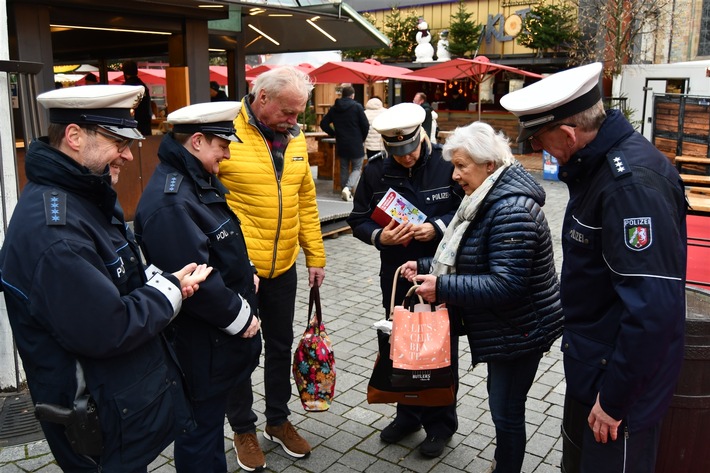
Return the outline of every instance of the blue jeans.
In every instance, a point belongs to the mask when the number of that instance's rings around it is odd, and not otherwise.
[[[525,421],[525,404],[528,392],[534,380],[538,365],[542,356],[541,352],[507,361],[498,361],[488,362],[488,374],[487,385],[491,415],[496,429],[496,447],[495,454],[496,466],[495,473],[520,473],[525,453],[526,438]]]
[[[339,157],[340,165],[340,182],[341,188],[348,187],[353,192],[359,180],[361,173],[364,159],[364,155],[362,157],[351,159]],[[352,172],[350,170],[352,164]]]
[[[288,405],[291,395],[291,384],[292,345],[294,337],[293,325],[297,284],[297,271],[295,264],[288,270],[276,278],[261,278],[258,295],[262,335],[264,342],[264,368],[265,414],[267,426],[278,426],[286,422],[290,413]],[[229,394],[226,412],[230,424],[234,432],[239,434],[256,431],[257,416],[252,409],[253,399],[252,384],[250,380],[233,388]],[[305,328],[306,320],[302,321]]]

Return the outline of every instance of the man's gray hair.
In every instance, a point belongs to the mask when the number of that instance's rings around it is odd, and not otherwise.
[[[603,103],[600,99],[596,104],[589,108],[572,116],[560,121],[560,122],[574,124],[582,131],[587,131],[587,132],[599,130],[603,122],[606,118],[606,113],[604,109]]]
[[[497,167],[511,164],[515,161],[508,140],[503,132],[496,132],[489,124],[482,122],[476,122],[463,127],[457,127],[447,139],[443,148],[443,156],[445,160],[451,161],[454,152],[458,151],[462,152],[476,164],[493,163]]]
[[[305,99],[307,99],[314,87],[309,76],[304,72],[292,66],[279,66],[258,76],[253,83],[252,92],[255,97],[259,96],[262,90],[270,97],[278,96],[281,92],[286,91],[290,93],[297,92]]]

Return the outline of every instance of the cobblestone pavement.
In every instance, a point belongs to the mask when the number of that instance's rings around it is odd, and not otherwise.
[[[336,398],[328,413],[304,413],[294,389],[290,406],[292,413],[291,420],[313,447],[311,456],[294,461],[278,445],[263,438],[264,416],[259,414],[258,435],[266,454],[267,470],[277,472],[470,472],[479,473],[487,470],[494,455],[494,429],[488,408],[485,364],[469,370],[470,352],[465,338],[460,341],[460,389],[458,395],[459,428],[440,458],[432,459],[424,457],[416,449],[425,436],[423,429],[398,444],[388,445],[380,441],[379,433],[392,419],[395,413],[394,405],[369,405],[366,401],[366,386],[376,355],[376,336],[371,324],[383,316],[378,278],[379,256],[376,250],[347,234],[325,240],[327,255],[326,278],[321,290],[324,322],[334,345],[337,371]],[[561,456],[560,428],[565,387],[559,341],[541,360],[536,379],[529,393],[526,419],[528,440],[523,468],[524,473],[558,473]],[[52,473],[61,471],[55,464],[45,441],[0,449],[0,473],[28,472]],[[558,271],[560,267],[561,251],[559,244],[563,211],[567,201],[566,185],[556,181],[543,180],[538,170],[532,172],[544,186],[548,195],[545,209],[554,239]],[[300,334],[306,326],[308,291],[303,255],[298,260],[299,287],[295,323],[295,334]],[[171,446],[149,466],[149,471],[157,473],[175,472]],[[263,413],[263,363],[254,374],[255,410]],[[225,447],[229,472],[240,471],[231,442],[232,430],[225,423]],[[319,185],[319,200],[339,200],[328,187]]]

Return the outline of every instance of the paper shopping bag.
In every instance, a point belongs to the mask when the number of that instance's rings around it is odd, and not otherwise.
[[[428,370],[429,375],[425,372],[419,372],[420,376],[414,371],[393,369],[390,357],[390,336],[378,329],[378,355],[367,388],[367,400],[369,404],[386,403],[398,403],[406,405],[429,406],[448,406],[455,402],[455,381],[450,367],[434,370]]]
[[[413,286],[408,292],[404,305],[395,307],[393,313],[393,325],[391,341],[391,357],[394,368],[410,370],[430,370],[448,367],[451,363],[450,328],[448,311],[443,305],[436,307],[432,305],[422,303],[414,305],[409,303],[417,286]]]
[[[309,303],[309,323],[294,353],[293,364],[293,373],[296,386],[304,409],[315,412],[328,410],[334,397],[336,376],[334,355],[331,342],[327,334],[323,323],[319,291],[317,286],[311,288]],[[313,311],[315,305],[315,314],[311,315]]]

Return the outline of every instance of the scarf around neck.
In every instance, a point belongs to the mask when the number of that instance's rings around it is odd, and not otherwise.
[[[492,189],[500,176],[510,165],[503,165],[497,169],[494,173],[487,177],[479,187],[471,194],[464,197],[455,215],[445,231],[442,240],[439,244],[432,262],[431,270],[431,274],[438,276],[446,274],[452,274],[456,272],[455,267],[457,251],[463,236],[471,221],[473,221],[486,197]]]

